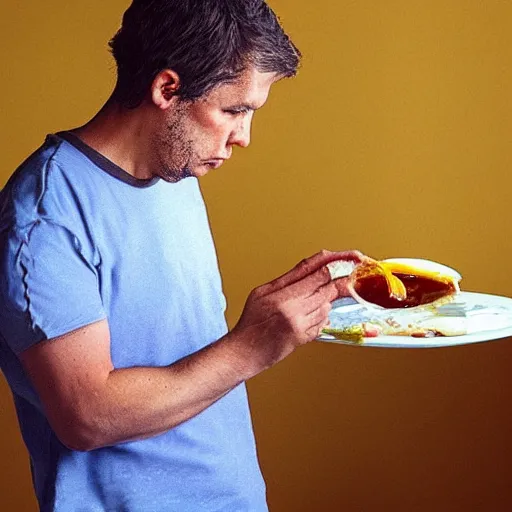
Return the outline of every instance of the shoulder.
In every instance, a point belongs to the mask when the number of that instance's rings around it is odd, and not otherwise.
[[[55,239],[67,244],[70,248],[79,247],[88,260],[93,261],[97,258],[95,244],[89,218],[84,215],[84,179],[79,177],[85,173],[80,171],[81,162],[64,141],[56,136],[49,135],[44,144],[31,155],[18,168],[0,193],[0,263],[5,266],[8,261],[13,268],[18,267],[23,247],[30,244],[34,250],[35,234],[39,233],[46,246],[51,247],[50,240]]]
[[[74,214],[80,211],[78,203],[83,195],[87,193],[87,174],[86,170],[87,162],[76,155],[71,146],[55,135],[49,135],[42,146],[29,156],[16,170],[0,193],[0,231],[6,229],[13,228],[18,231],[23,231],[42,219],[56,220],[65,219],[72,219]],[[95,186],[89,185],[91,191]]]

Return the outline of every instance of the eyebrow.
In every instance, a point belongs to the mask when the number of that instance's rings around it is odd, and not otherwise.
[[[228,107],[229,109],[245,111],[254,111],[259,109],[261,107],[259,107],[254,104],[249,104],[244,103],[240,104],[236,104],[230,107]]]

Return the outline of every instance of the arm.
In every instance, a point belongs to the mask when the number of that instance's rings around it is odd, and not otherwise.
[[[219,342],[167,367],[137,367],[122,369],[114,369],[110,356],[110,339],[107,321],[101,321],[61,337],[39,343],[22,353],[21,360],[40,397],[50,424],[61,441],[72,449],[87,450],[131,440],[139,439],[159,434],[188,419],[210,405],[242,381],[243,372],[238,370],[234,356],[225,342]]]
[[[51,426],[64,444],[75,450],[89,450],[126,441],[150,437],[166,431],[198,414],[239,384],[283,359],[297,347],[314,339],[326,323],[331,301],[346,293],[344,280],[332,281],[325,265],[331,260],[343,258],[359,260],[359,253],[332,253],[324,251],[303,262],[283,276],[254,290],[249,297],[240,320],[233,330],[215,343],[167,367],[141,367],[115,369],[110,358],[110,338],[107,321],[101,321],[60,337],[39,343],[23,352],[20,358],[39,395]]]

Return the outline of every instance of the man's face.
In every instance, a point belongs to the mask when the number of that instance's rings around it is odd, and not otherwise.
[[[174,108],[165,113],[165,123],[156,136],[154,151],[159,161],[157,174],[166,181],[175,182],[189,176],[199,177],[205,175],[209,170],[217,168],[231,156],[233,146],[247,147],[250,142],[250,130],[254,111],[263,106],[267,99],[271,85],[279,78],[273,73],[262,73],[250,67],[235,82],[218,86],[202,98],[191,102],[180,100]]]

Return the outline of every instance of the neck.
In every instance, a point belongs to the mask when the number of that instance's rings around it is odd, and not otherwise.
[[[148,120],[148,108],[144,104],[134,109],[126,109],[116,102],[111,97],[94,118],[84,125],[71,131],[85,143],[100,153],[137,179],[149,179],[155,176],[150,170],[153,168],[150,149],[150,135],[147,129],[151,124]]]

